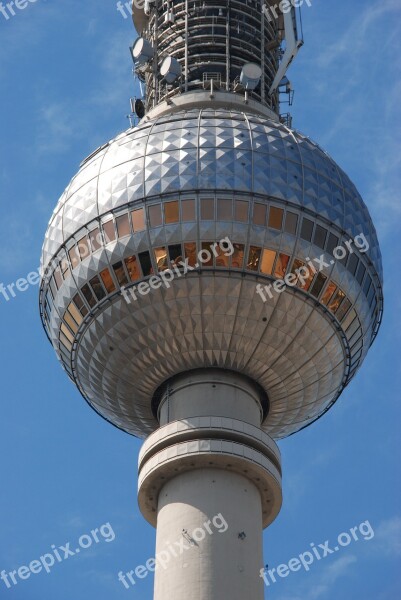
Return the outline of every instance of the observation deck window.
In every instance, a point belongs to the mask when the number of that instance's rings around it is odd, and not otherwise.
[[[296,235],[297,231],[298,219],[298,215],[289,211],[287,211],[285,219],[284,231],[289,234]]]
[[[275,251],[267,249],[264,249],[263,252],[261,264],[261,269],[260,267],[261,273],[263,273],[269,275],[271,275],[273,271],[273,268],[277,253]]]
[[[182,216],[182,221],[185,222],[191,222],[196,220],[195,211],[195,200],[193,199],[185,199],[187,200],[182,200],[181,204]]]
[[[290,256],[282,253],[280,253],[278,257],[274,273],[275,277],[283,279],[285,277],[290,259]]]
[[[145,230],[145,216],[143,207],[138,209],[136,209],[131,212],[131,216],[133,229],[134,232],[139,232]]]
[[[164,203],[165,221],[166,224],[170,224],[179,222],[179,205],[178,201],[174,201],[170,202]]]
[[[284,211],[283,209],[272,206],[270,208],[268,226],[273,229],[280,230],[280,232],[282,228]]]
[[[239,200],[235,200],[235,213],[234,220],[240,222],[248,222],[248,210],[249,204],[247,201]]]

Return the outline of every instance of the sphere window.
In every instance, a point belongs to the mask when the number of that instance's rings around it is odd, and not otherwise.
[[[91,308],[95,306],[96,302],[96,300],[88,284],[85,284],[81,289],[82,292],[89,305]]]
[[[192,222],[196,220],[195,211],[195,200],[191,199],[187,199],[189,200],[183,200],[181,203],[182,217],[182,221],[185,222]]]
[[[201,246],[202,248],[199,258],[201,259],[202,266],[205,267],[213,267],[214,245],[214,243],[210,241],[211,242],[202,242]]]
[[[230,263],[230,258],[231,257],[226,254],[226,250],[224,250],[219,246],[221,245],[217,245],[216,247],[215,245],[216,263],[216,267],[224,268],[228,268]]]
[[[231,264],[232,268],[238,268],[242,269],[243,268],[244,260],[244,254],[245,250],[243,244],[233,244],[234,248],[234,252],[231,258]]]
[[[67,310],[64,314],[64,320],[72,331],[76,334],[78,330],[78,326],[74,319],[72,317]]]
[[[73,301],[75,305],[78,309],[83,317],[84,317],[88,314],[88,310],[78,293],[73,297]]]
[[[264,249],[263,252],[260,271],[265,274],[270,275],[272,274],[273,270],[274,263],[276,258],[276,252],[272,250],[266,249]]]
[[[168,202],[164,204],[165,220],[165,224],[170,224],[179,222],[179,205],[178,201],[174,201],[172,202]]]
[[[141,272],[139,262],[136,256],[134,254],[133,256],[127,257],[124,261],[131,281],[136,281],[140,279],[141,277]]]
[[[119,215],[116,219],[116,223],[118,235],[119,238],[126,237],[124,236],[130,235],[131,231],[128,217],[128,213],[120,216]]]
[[[363,346],[363,336],[361,335],[360,339],[354,343],[354,344],[351,348],[351,353],[354,354],[358,352]]]
[[[98,250],[102,247],[102,240],[100,230],[98,227],[94,229],[89,233],[89,238],[91,243],[92,251],[94,252]]]
[[[53,276],[50,280],[49,284],[50,288],[50,291],[53,299],[55,298],[57,293],[57,289],[54,280]]]
[[[45,299],[44,306],[44,315],[48,324],[50,323],[51,313],[51,307],[49,295],[47,292]]]
[[[373,299],[375,298],[375,289],[373,285],[372,285],[370,289],[369,294],[367,298],[370,307],[373,303]]]
[[[327,278],[323,273],[319,273],[317,276],[315,281],[310,292],[315,298],[318,298],[326,282]]]
[[[75,268],[79,263],[79,261],[77,249],[75,245],[73,247],[69,249],[68,253],[72,267],[72,269],[76,269]]]
[[[328,233],[326,229],[319,225],[316,225],[316,228],[314,238],[314,244],[323,250],[325,247],[326,240],[327,236],[327,232]]]
[[[313,230],[314,226],[314,222],[306,218],[303,218],[300,237],[304,240],[310,242],[312,239]]]
[[[104,289],[98,276],[94,276],[89,282],[94,293],[98,301],[100,301],[106,297],[106,294]]]
[[[307,274],[304,276],[300,277],[297,283],[297,287],[304,290],[304,291],[308,291],[311,285],[314,278],[314,273],[310,271],[310,270],[306,268]],[[291,274],[298,275],[297,271],[301,269],[305,269],[305,263],[299,259],[295,259],[292,267]]]
[[[217,220],[222,221],[231,221],[232,219],[232,200],[228,199],[218,199],[217,202]]]
[[[334,251],[339,245],[339,238],[332,233],[330,233],[329,236],[327,244],[327,250],[332,256]]]
[[[65,281],[71,274],[71,272],[70,270],[68,261],[65,255],[61,260],[60,263],[60,267],[62,275]]]
[[[114,283],[110,272],[108,268],[106,268],[100,272],[100,276],[102,280],[104,286],[108,293],[113,293],[116,289],[116,287]]]
[[[288,266],[290,260],[290,256],[285,254],[280,253],[277,262],[274,273],[275,277],[280,278],[284,278],[286,274]]]
[[[247,223],[248,221],[248,211],[249,203],[246,201],[240,200],[236,200],[235,203],[235,215],[234,220],[239,222],[243,222]]]
[[[214,199],[208,198],[205,198],[201,199],[201,220],[214,220]]]
[[[144,210],[145,209],[142,208],[131,211],[131,215],[133,230],[135,232],[137,232],[145,230],[145,217]]]
[[[142,270],[144,277],[151,275],[153,272],[153,268],[149,252],[147,251],[146,251],[139,254],[139,259]]]
[[[83,320],[83,318],[81,314],[73,302],[72,302],[68,305],[66,313],[69,313],[79,327]]]
[[[356,356],[353,360],[353,361],[351,365],[351,369],[357,364],[360,359],[362,355],[362,349]]]
[[[358,321],[359,326],[358,328],[351,338],[349,340],[349,344],[351,348],[355,348],[353,347],[356,346],[363,337],[362,330],[361,331],[359,320]],[[355,354],[355,351],[353,351],[352,354]]]
[[[77,246],[79,251],[79,255],[81,260],[85,260],[91,253],[89,245],[89,241],[87,236],[85,235],[78,241]]]
[[[266,219],[267,209],[266,205],[258,203],[254,203],[253,216],[253,224],[259,226],[265,226],[266,224]]]
[[[174,265],[182,266],[177,263],[181,263],[183,260],[182,249],[181,244],[176,244],[168,246],[168,250],[170,262],[173,267]]]
[[[341,290],[339,289],[336,294],[335,294],[331,300],[328,305],[328,309],[335,314],[341,305],[345,297],[345,293]]]
[[[65,361],[70,360],[70,353],[72,349],[72,344],[61,332],[59,335],[59,340],[60,344],[59,348],[61,353],[64,358]]]
[[[163,271],[169,268],[168,262],[167,251],[166,247],[155,248],[154,251],[155,259],[158,272],[159,271]]]
[[[128,281],[123,265],[124,264],[120,261],[113,265],[113,269],[116,276],[118,282],[119,282],[120,286],[128,285]]]
[[[347,316],[342,324],[344,330],[347,331],[347,330],[352,323],[356,317],[356,311],[353,309]]]
[[[338,310],[336,314],[337,319],[341,322],[344,318],[348,311],[351,307],[351,303],[349,299],[345,299],[344,301]]]
[[[337,289],[337,287],[335,283],[331,281],[330,281],[325,291],[321,300],[321,303],[327,306],[329,303],[334,294]]]
[[[113,220],[106,221],[108,222],[103,223],[103,228],[106,245],[116,239],[116,237]]]
[[[247,269],[254,271],[258,271],[261,256],[262,248],[253,246],[251,246],[249,250]]]
[[[298,215],[294,213],[290,212],[287,212],[286,215],[284,228],[285,232],[294,235],[296,235],[298,222]]]
[[[73,335],[68,328],[64,323],[61,323],[60,329],[61,331],[71,344],[72,344],[74,340],[74,336]]]
[[[371,287],[372,283],[372,278],[371,280],[370,276],[367,276],[364,286],[363,290],[365,295],[368,297],[369,291]]]
[[[359,263],[359,260],[356,254],[352,254],[350,257],[347,267],[347,268],[354,277]]]
[[[54,279],[56,284],[57,290],[60,289],[61,285],[63,284],[63,280],[61,274],[61,272],[59,266],[55,269],[54,274]]]
[[[59,337],[60,343],[66,348],[68,352],[70,352],[72,348],[72,342],[61,332],[60,331]]]
[[[366,271],[366,267],[364,266],[362,262],[360,262],[356,278],[360,286],[361,285],[365,276]]]
[[[283,221],[283,217],[284,213],[283,209],[271,206],[270,208],[268,226],[273,229],[280,230],[281,232]]]
[[[189,266],[194,267],[196,266],[197,262],[196,247],[196,243],[194,242],[188,242],[184,244],[185,257],[188,261]]]
[[[360,324],[359,320],[355,315],[355,318],[351,324],[346,331],[347,337],[350,341],[354,335],[360,328]]]
[[[155,205],[149,206],[148,211],[148,215],[151,228],[152,227],[158,227],[162,225],[162,219],[161,204],[157,204]]]

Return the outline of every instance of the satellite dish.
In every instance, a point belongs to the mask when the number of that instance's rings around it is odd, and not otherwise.
[[[262,69],[258,64],[254,63],[248,63],[243,66],[241,73],[240,80],[241,85],[247,90],[254,90],[259,83],[262,75]]]
[[[169,56],[164,59],[164,60],[161,66],[160,73],[164,78],[168,84],[173,83],[177,78],[181,76],[182,70],[180,63],[174,58]]]
[[[145,64],[153,59],[154,53],[154,49],[152,45],[149,41],[142,37],[139,37],[135,42],[132,48],[132,55],[135,63],[139,65]]]
[[[143,101],[139,99],[138,98],[135,102],[134,107],[134,111],[140,120],[141,119],[145,116],[145,107]]]

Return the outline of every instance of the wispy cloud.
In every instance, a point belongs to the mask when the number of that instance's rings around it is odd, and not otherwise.
[[[372,4],[366,4],[364,8],[358,7],[358,16],[348,26],[343,33],[337,38],[336,42],[323,47],[321,52],[318,57],[318,65],[326,69],[332,66],[337,61],[346,59],[347,69],[355,75],[355,71],[360,71],[361,55],[368,50],[370,52],[375,43],[369,36],[371,26],[374,25],[389,14],[400,12],[400,5],[398,0],[382,0]],[[390,41],[384,36],[375,42],[382,44]],[[352,79],[348,83],[353,84]]]
[[[350,570],[350,568],[357,560],[355,556],[349,555],[340,558],[330,565],[325,571],[317,584],[312,587],[306,597],[310,598],[310,600],[316,600],[325,597],[338,579],[347,575]]]
[[[67,520],[67,526],[75,529],[76,528],[82,529],[86,525],[84,520],[81,516],[77,515],[72,517]]]
[[[375,534],[375,544],[370,545],[370,550],[384,557],[391,557],[396,558],[401,556],[401,516],[395,516],[383,521],[376,527]]]
[[[330,33],[322,26],[315,38],[315,45],[298,64],[302,69],[315,75],[307,81],[314,101],[319,102],[327,98],[327,102],[322,108],[322,115],[327,114],[326,131],[318,138],[323,147],[339,148],[342,165],[345,161],[354,168],[365,171],[363,179],[366,188],[361,190],[367,203],[371,210],[381,238],[394,231],[394,226],[401,215],[400,191],[401,187],[401,165],[400,146],[401,128],[398,110],[401,87],[401,6],[399,0],[378,0],[360,5],[341,3],[333,16],[334,23]]]
[[[39,130],[36,147],[37,151],[41,153],[53,153],[66,151],[72,141],[77,138],[82,136],[83,132],[80,127],[81,119],[77,119],[66,102],[58,101],[54,103],[47,103],[40,107],[37,117],[38,129]]]
[[[357,558],[353,555],[348,555],[340,558],[326,567],[323,573],[318,577],[314,577],[310,582],[308,581],[303,584],[297,586],[297,593],[295,596],[286,594],[276,598],[276,600],[323,600],[329,597],[328,594],[333,591],[333,587],[340,578],[347,576],[350,571],[353,564],[357,562]]]
[[[129,98],[133,93],[132,68],[129,55],[126,31],[120,31],[109,40],[107,44],[99,43],[93,46],[91,60],[96,63],[96,68],[92,70],[93,84],[86,93],[64,97],[62,88],[45,90],[35,99],[38,107],[35,117],[38,133],[36,144],[38,152],[43,155],[62,154],[67,152],[75,142],[85,140],[91,150],[107,140],[99,137],[99,122],[105,123],[116,115],[121,114],[121,129],[129,125],[128,121],[124,122],[124,111],[129,112]],[[94,24],[88,24],[89,30],[93,30]]]

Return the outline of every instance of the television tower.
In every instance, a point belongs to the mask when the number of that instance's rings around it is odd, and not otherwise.
[[[295,8],[254,0],[156,0],[134,3],[133,18],[139,36],[130,50],[144,95],[131,102],[140,122],[96,150],[85,160],[59,200],[49,224],[43,249],[40,307],[44,327],[64,369],[92,408],[121,430],[145,439],[139,458],[139,505],[144,518],[157,528],[156,553],[160,553],[186,532],[190,534],[221,512],[229,527],[223,535],[207,535],[187,553],[170,561],[167,569],[156,569],[154,600],[263,600],[262,532],[278,515],[282,501],[280,452],[275,442],[318,420],[334,403],[360,367],[378,331],[382,315],[382,264],[376,233],[366,207],[351,180],[315,142],[291,128],[291,117],[280,110],[284,102],[292,104],[293,90],[286,71],[302,45]]]

